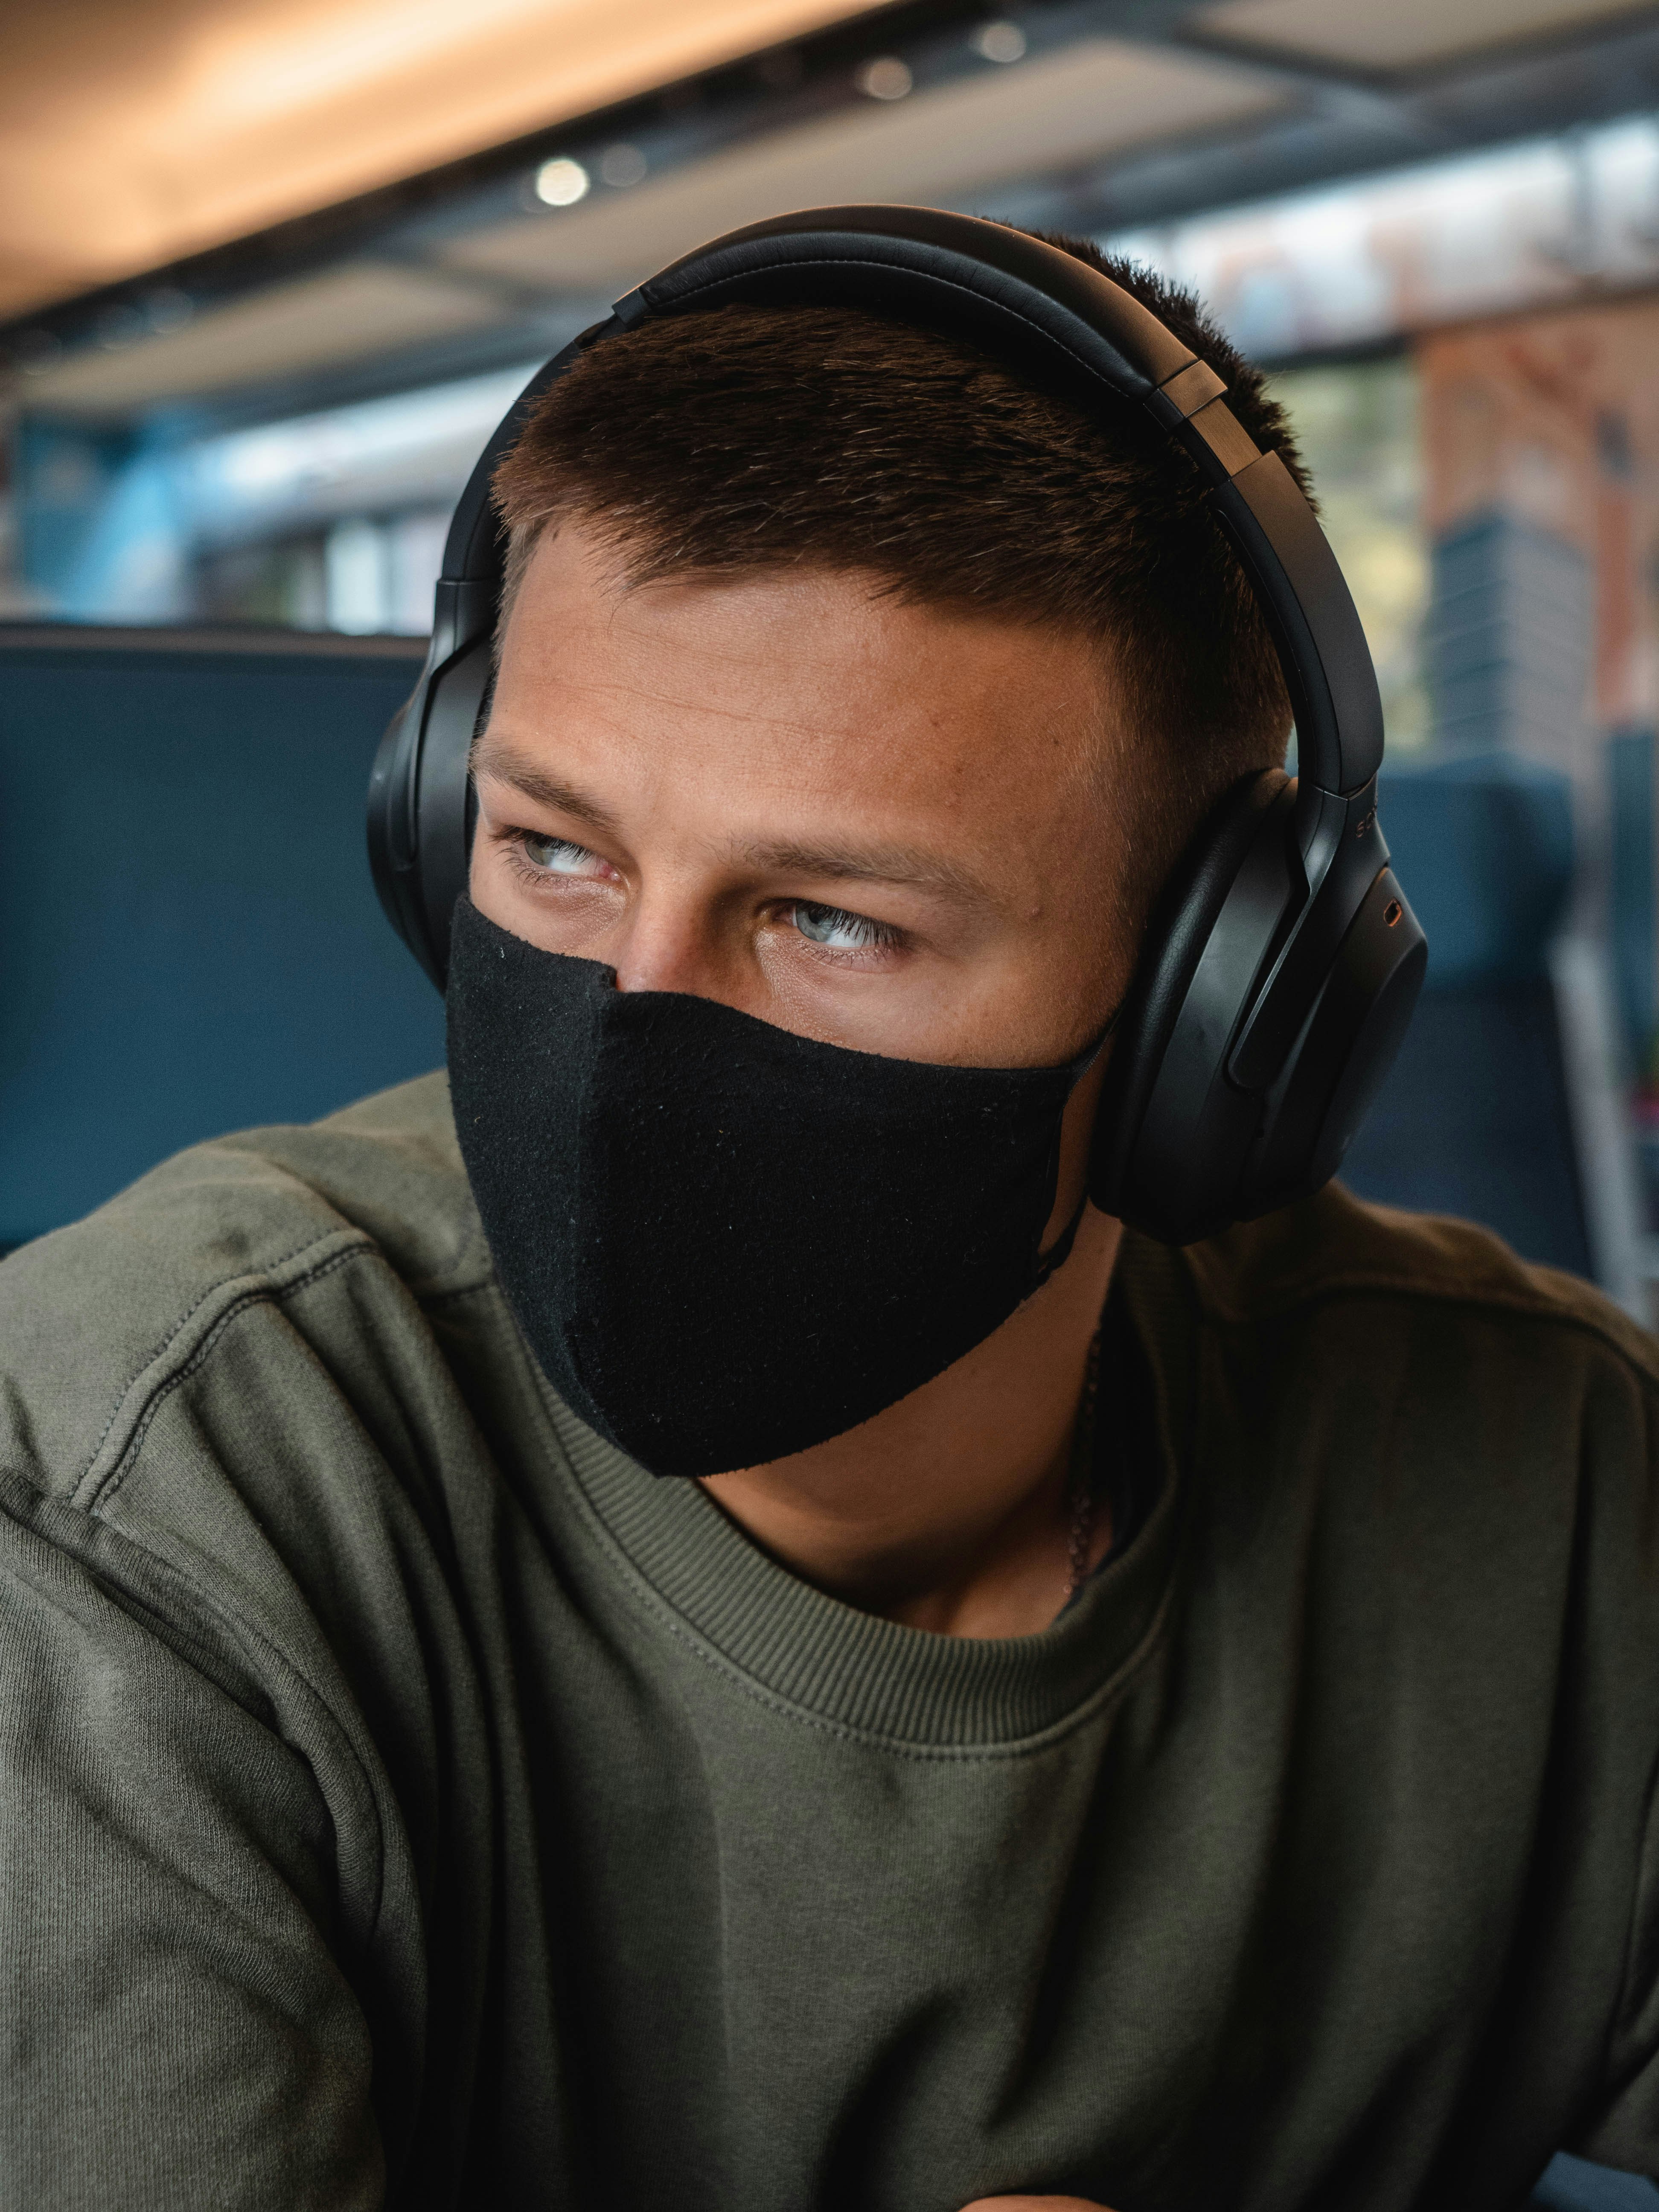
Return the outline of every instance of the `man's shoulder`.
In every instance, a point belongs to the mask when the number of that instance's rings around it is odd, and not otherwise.
[[[1553,1339],[1565,1353],[1609,1355],[1650,1386],[1659,1385],[1659,1342],[1592,1285],[1562,1271],[1525,1261],[1494,1233],[1465,1220],[1408,1212],[1363,1200],[1334,1183],[1314,1197],[1189,1249],[1186,1257],[1200,1308],[1220,1325],[1266,1326],[1322,1311],[1349,1310],[1362,1330],[1412,1324],[1429,1314],[1437,1332],[1463,1328],[1532,1344]]]
[[[353,1265],[376,1273],[387,1291],[428,1301],[488,1280],[489,1263],[457,1146],[442,1074],[402,1085],[313,1124],[264,1127],[199,1144],[167,1161],[83,1220],[26,1245],[0,1265],[0,1459],[50,1489],[72,1490],[96,1462],[103,1434],[121,1425],[121,1412],[200,1359],[232,1316],[257,1304],[282,1304],[322,1275]]]

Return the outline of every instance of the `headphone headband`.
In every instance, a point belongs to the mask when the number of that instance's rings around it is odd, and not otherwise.
[[[647,318],[732,302],[789,304],[805,300],[871,308],[930,324],[979,343],[1012,368],[1071,385],[1080,398],[1136,402],[1188,451],[1210,484],[1212,507],[1243,561],[1274,633],[1296,719],[1300,779],[1330,794],[1351,795],[1370,783],[1383,757],[1382,715],[1369,649],[1346,581],[1306,499],[1279,456],[1261,453],[1228,408],[1222,380],[1146,307],[1102,271],[1043,240],[981,218],[936,210],[867,205],[807,210],[749,226],[683,258],[615,303],[613,320],[626,329]]]
[[[977,335],[1014,368],[1053,368],[1049,356],[1068,356],[1073,371],[1118,397],[1140,401],[1194,361],[1194,355],[1146,307],[1092,266],[1041,240],[984,219],[932,210],[857,205],[784,215],[740,229],[674,262],[616,303],[613,312],[624,326],[652,316],[738,301],[780,305],[801,300],[883,308]]]
[[[1245,565],[1277,644],[1296,720],[1302,782],[1328,794],[1351,795],[1369,783],[1382,759],[1382,720],[1372,663],[1347,586],[1306,499],[1278,455],[1261,453],[1228,407],[1224,383],[1143,305],[1101,271],[1048,244],[985,219],[930,210],[868,205],[802,211],[747,227],[680,258],[616,302],[611,319],[589,329],[532,379],[482,454],[454,515],[444,554],[444,581],[500,585],[501,553],[489,489],[496,465],[515,442],[534,404],[583,349],[648,319],[728,304],[831,303],[892,313],[975,342],[1013,369],[1068,386],[1083,404],[1137,404],[1189,453],[1209,483],[1212,506]]]

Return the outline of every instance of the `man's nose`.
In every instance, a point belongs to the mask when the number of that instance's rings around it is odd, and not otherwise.
[[[671,992],[732,1003],[729,949],[724,946],[708,905],[685,888],[644,889],[631,903],[611,955],[619,990]]]

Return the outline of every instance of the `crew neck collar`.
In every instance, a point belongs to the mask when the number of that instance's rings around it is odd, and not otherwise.
[[[1126,1234],[1115,1280],[1152,1376],[1161,1480],[1158,1504],[1123,1555],[1096,1576],[1048,1628],[1024,1638],[960,1638],[897,1625],[843,1603],[785,1570],[754,1545],[694,1482],[655,1478],[580,1422],[544,1383],[544,1395],[598,1536],[639,1597],[706,1656],[770,1700],[819,1725],[940,1755],[1011,1749],[1085,1717],[1156,1634],[1166,1606],[1184,1506],[1194,1352],[1190,1292],[1177,1255]]]

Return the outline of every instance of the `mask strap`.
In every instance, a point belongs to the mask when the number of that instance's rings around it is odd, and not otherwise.
[[[1072,1079],[1072,1089],[1087,1073],[1115,1031],[1127,1000],[1128,994],[1127,991],[1110,1014],[1098,1036],[1070,1066],[1068,1072]]]
[[[1039,1289],[1069,1258],[1088,1200],[1088,1194],[1086,1188],[1076,1209],[1054,1245],[1038,1256],[1036,1273],[1032,1286],[1033,1291]]]
[[[1054,1243],[1045,1252],[1039,1252],[1033,1290],[1040,1288],[1069,1257],[1088,1202],[1088,1191],[1086,1186],[1079,1204]],[[1069,1067],[1071,1080],[1067,1095],[1091,1069],[1114,1032],[1127,1001],[1127,994],[1109,1016],[1100,1035]]]

